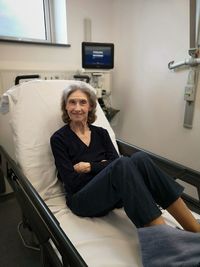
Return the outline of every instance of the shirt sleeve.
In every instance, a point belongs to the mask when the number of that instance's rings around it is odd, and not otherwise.
[[[58,171],[58,178],[60,178],[63,183],[66,192],[70,194],[74,193],[84,186],[91,178],[91,174],[79,173],[75,172],[73,165],[69,157],[66,147],[64,144],[63,139],[58,136],[52,136],[50,140],[51,147],[53,155],[55,160],[55,164]]]
[[[107,166],[114,160],[118,158],[119,156],[115,148],[107,130],[102,128],[100,128],[101,130],[101,140],[103,140],[103,146],[104,146],[106,151],[105,156],[105,161],[97,162],[91,162],[91,172],[94,174],[96,174],[102,170]]]

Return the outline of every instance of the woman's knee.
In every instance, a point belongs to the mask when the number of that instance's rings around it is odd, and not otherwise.
[[[130,162],[129,157],[123,156],[119,158],[116,162],[115,166],[119,168],[119,169],[123,169],[124,166],[126,168],[129,163],[130,165]]]
[[[132,164],[130,162],[130,158],[125,156],[121,157],[115,161],[111,167],[112,175],[113,173],[116,181],[117,176],[121,181],[121,178],[125,176],[131,167],[132,169]]]
[[[131,159],[136,162],[141,161],[149,160],[150,159],[147,153],[143,152],[144,151],[140,151],[138,152],[137,152],[131,155]]]
[[[151,159],[147,153],[140,151],[141,152],[137,152],[132,155],[130,159],[133,165],[137,166],[138,169],[143,172],[147,167],[152,166],[152,162],[153,163]]]

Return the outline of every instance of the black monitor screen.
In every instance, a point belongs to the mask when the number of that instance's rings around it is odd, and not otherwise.
[[[110,43],[101,43],[87,42],[83,42],[82,45],[82,67],[88,69],[112,69],[114,66],[114,44]]]

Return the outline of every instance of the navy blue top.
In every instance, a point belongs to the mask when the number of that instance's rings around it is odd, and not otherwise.
[[[113,144],[107,131],[103,128],[91,125],[89,126],[91,131],[91,140],[89,146],[88,146],[70,129],[69,125],[65,125],[60,129],[53,134],[50,140],[52,150],[55,160],[55,164],[57,168],[58,172],[58,177],[63,183],[67,194],[72,194],[78,191],[83,187],[98,173],[108,165],[115,159],[119,157],[119,156]],[[91,163],[91,171],[88,173],[78,173],[74,170],[73,165],[82,161]],[[105,159],[107,161],[100,162]]]

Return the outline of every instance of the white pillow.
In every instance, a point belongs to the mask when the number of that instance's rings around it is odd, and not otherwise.
[[[48,81],[40,80],[25,82],[7,91],[7,95],[9,96],[9,105],[11,116],[11,122],[15,146],[15,157],[23,172],[28,178],[33,185],[44,200],[47,200],[64,194],[63,188],[56,176],[56,169],[54,164],[54,160],[49,143],[51,135],[64,124],[61,118],[61,110],[60,105],[63,89],[72,84],[76,84],[77,85],[84,82],[71,80]],[[114,133],[101,108],[98,103],[97,108],[97,118],[95,125],[103,127],[107,129],[116,148],[117,146]],[[89,89],[94,90],[89,84],[86,84]]]

